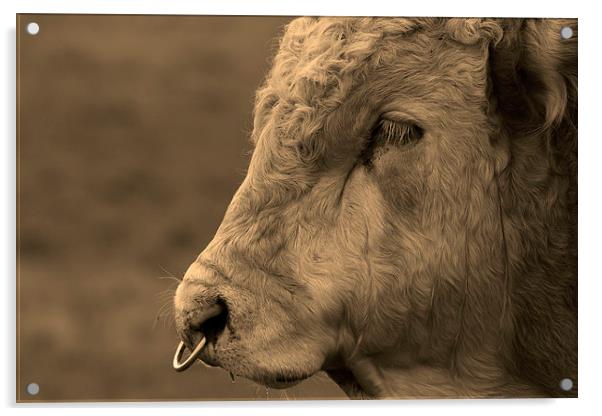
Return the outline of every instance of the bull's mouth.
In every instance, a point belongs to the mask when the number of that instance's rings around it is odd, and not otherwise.
[[[179,372],[184,371],[191,367],[197,360],[207,366],[214,367],[220,366],[208,353],[207,348],[207,338],[203,334],[197,344],[191,349],[191,353],[185,358],[183,358],[187,348],[184,341],[180,341],[173,358],[173,368]],[[283,389],[292,387],[309,378],[312,374],[292,375],[278,374],[280,375],[262,377],[258,382],[268,387],[278,389]],[[230,372],[231,377],[234,378],[233,372]]]
[[[300,380],[290,381],[276,381],[278,380],[264,381],[262,384],[269,388],[278,389],[285,389],[293,387],[305,379],[298,379]]]
[[[270,388],[280,389],[284,389],[292,387],[296,385],[310,377],[312,375],[278,375],[274,377],[268,377],[261,380],[261,383]]]

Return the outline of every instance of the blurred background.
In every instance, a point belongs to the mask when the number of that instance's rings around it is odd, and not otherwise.
[[[230,399],[259,400],[344,398],[342,392],[322,373],[289,390],[269,390],[242,378],[233,383],[225,371],[196,365],[184,373],[175,373],[170,366],[177,339],[171,319],[171,299],[179,278],[211,239],[235,190],[243,179],[249,155],[254,92],[261,83],[277,46],[278,37],[289,18],[269,17],[20,15],[18,19],[18,233],[17,394],[20,401]],[[41,28],[36,36],[27,35],[24,27],[34,20]],[[25,387],[33,381],[41,386],[38,395],[29,397]]]

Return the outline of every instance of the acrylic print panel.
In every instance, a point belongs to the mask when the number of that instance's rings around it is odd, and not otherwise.
[[[254,400],[376,398],[573,397],[577,395],[576,231],[577,187],[577,20],[567,19],[317,18],[195,16],[18,15],[18,188],[17,401]]]

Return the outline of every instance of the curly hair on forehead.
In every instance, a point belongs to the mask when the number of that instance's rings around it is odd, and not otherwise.
[[[431,18],[410,19],[406,18],[297,18],[286,27],[269,79],[274,87],[290,93],[296,81],[303,79],[310,80],[318,84],[327,84],[329,77],[340,78],[354,71],[360,71],[369,64],[379,61],[380,43],[383,39],[406,35],[424,29],[429,29],[446,34],[453,39],[468,44],[473,44],[480,38],[498,38],[502,35],[499,26],[493,22],[484,22],[480,19],[453,19]]]
[[[354,18],[333,17],[323,18],[304,17],[293,20],[286,27],[270,72],[263,87],[256,94],[254,142],[258,139],[268,118],[271,125],[279,131],[282,138],[294,138],[296,143],[314,136],[323,125],[324,119],[345,100],[355,86],[363,82],[371,69],[395,58],[395,48],[406,48],[408,57],[422,56],[427,41],[399,43],[393,41],[397,38],[401,39],[415,33],[428,32],[435,41],[448,39],[466,45],[472,45],[483,39],[483,48],[491,41],[497,42],[501,37],[501,28],[495,21],[483,19],[409,18]],[[314,143],[305,147],[306,157],[299,153],[300,158],[312,160],[321,152],[324,143]]]
[[[286,98],[290,104],[311,106],[323,110],[336,106],[348,92],[354,80],[361,79],[363,73],[372,65],[380,63],[387,50],[381,48],[383,40],[424,30],[430,30],[442,38],[446,37],[467,45],[474,44],[481,40],[498,42],[502,35],[502,29],[495,21],[482,19],[408,18],[343,18],[339,17],[323,18],[304,17],[293,20],[286,28],[266,84],[257,94],[257,106],[259,111],[264,107],[271,107],[278,98]]]

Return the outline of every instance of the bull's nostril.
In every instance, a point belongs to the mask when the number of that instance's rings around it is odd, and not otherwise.
[[[195,328],[194,329],[200,332],[206,337],[208,342],[215,343],[220,334],[223,332],[226,327],[228,320],[229,311],[227,306],[223,300],[218,300],[219,313],[212,316],[207,319]]]
[[[174,302],[176,310],[175,319],[176,330],[185,348],[190,351],[193,358],[180,362],[185,352],[179,346],[175,353],[173,365],[177,371],[182,371],[199,357],[204,356],[203,362],[209,365],[213,365],[211,357],[220,335],[228,325],[229,317],[229,310],[224,299],[202,287],[198,287],[185,282],[178,288]],[[208,344],[212,345],[211,351],[207,349]],[[196,350],[196,356],[192,354]]]
[[[201,307],[197,305],[189,310],[180,312],[182,317],[180,320],[176,320],[176,328],[181,339],[181,341],[176,350],[172,363],[173,368],[177,371],[183,371],[190,367],[201,355],[207,343],[211,342],[215,345],[219,336],[224,330],[227,324],[229,312],[224,300],[218,299],[215,303],[208,307]],[[207,365],[215,366],[214,363],[206,358],[203,362]],[[182,361],[184,354],[186,348],[190,351],[190,355]]]

